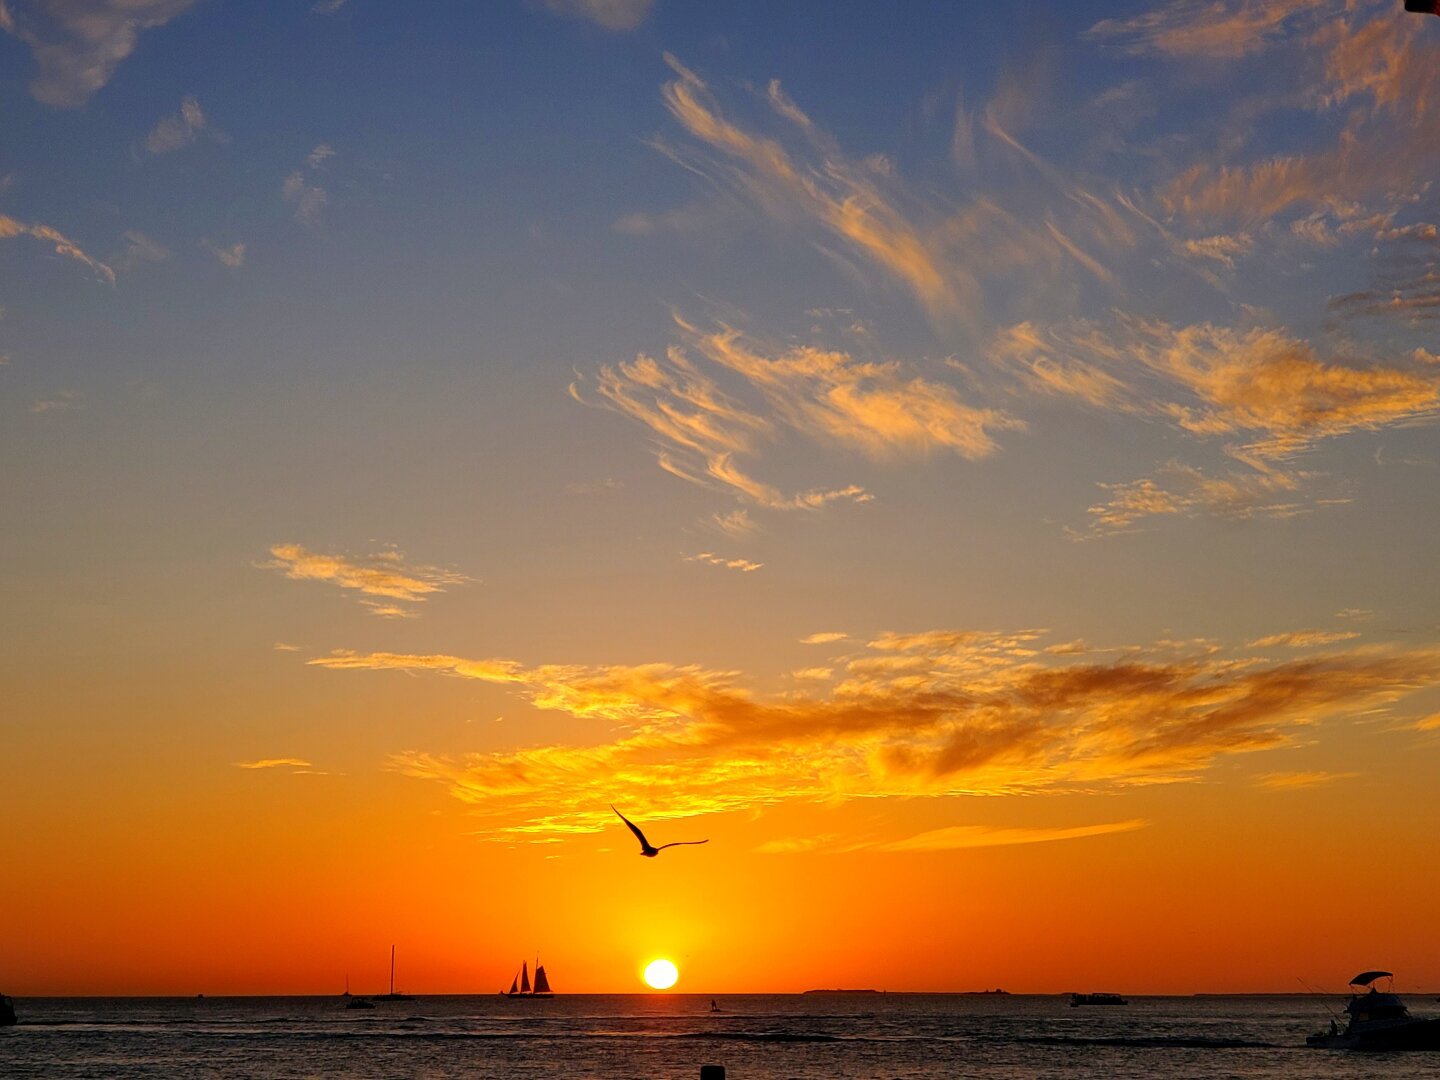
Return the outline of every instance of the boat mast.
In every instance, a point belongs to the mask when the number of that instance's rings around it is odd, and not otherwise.
[[[392,948],[390,962],[390,995],[394,996],[394,976],[395,954],[395,947],[392,943]]]

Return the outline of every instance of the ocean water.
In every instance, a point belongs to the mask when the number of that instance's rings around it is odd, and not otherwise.
[[[0,1077],[52,1080],[154,1078],[343,1078],[697,1080],[702,1063],[724,1065],[727,1080],[831,1080],[838,1077],[936,1080],[974,1077],[1278,1078],[1440,1077],[1440,1052],[1374,1055],[1307,1049],[1303,1037],[1326,1024],[1336,1001],[1311,997],[1139,997],[1123,1007],[1071,1007],[1064,996],[856,995],[735,995],[718,999],[723,1012],[710,1012],[710,998],[691,995],[563,995],[548,1001],[514,1001],[495,996],[425,997],[347,1012],[336,998],[16,999],[21,1024],[0,1030]],[[1410,1000],[1417,1015],[1439,1011],[1419,998]]]

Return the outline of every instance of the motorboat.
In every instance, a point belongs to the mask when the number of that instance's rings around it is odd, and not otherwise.
[[[1418,1018],[1412,1016],[1400,996],[1393,993],[1393,974],[1387,971],[1366,971],[1349,981],[1353,992],[1345,1007],[1346,1021],[1343,1027],[1333,1018],[1327,1030],[1306,1037],[1306,1046],[1318,1048],[1375,1051],[1394,1050],[1440,1050],[1440,1018]],[[1388,980],[1384,992],[1374,984],[1381,979]]]

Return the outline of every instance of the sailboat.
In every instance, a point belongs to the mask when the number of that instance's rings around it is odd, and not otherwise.
[[[388,993],[375,995],[373,1000],[380,1001],[408,1001],[415,1000],[412,996],[396,992],[394,986],[395,946],[392,944],[390,970],[390,988]]]
[[[512,980],[512,984],[508,991],[502,991],[502,996],[511,997],[542,998],[552,998],[554,994],[549,985],[544,966],[540,965],[537,958],[534,987],[530,983],[527,963],[523,961],[521,970]]]

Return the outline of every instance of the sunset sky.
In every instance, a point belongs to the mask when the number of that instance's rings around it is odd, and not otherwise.
[[[1440,22],[1388,2],[687,3],[682,0],[288,0],[0,0],[0,927],[0,990],[13,995],[300,993],[383,990],[393,943],[400,987],[416,993],[496,992],[537,952],[558,992],[639,992],[645,963],[673,959],[682,992],[726,993],[851,986],[904,990],[1290,991],[1388,967],[1399,990],[1440,989],[1440,432]],[[709,838],[642,861],[612,802],[660,842]]]

